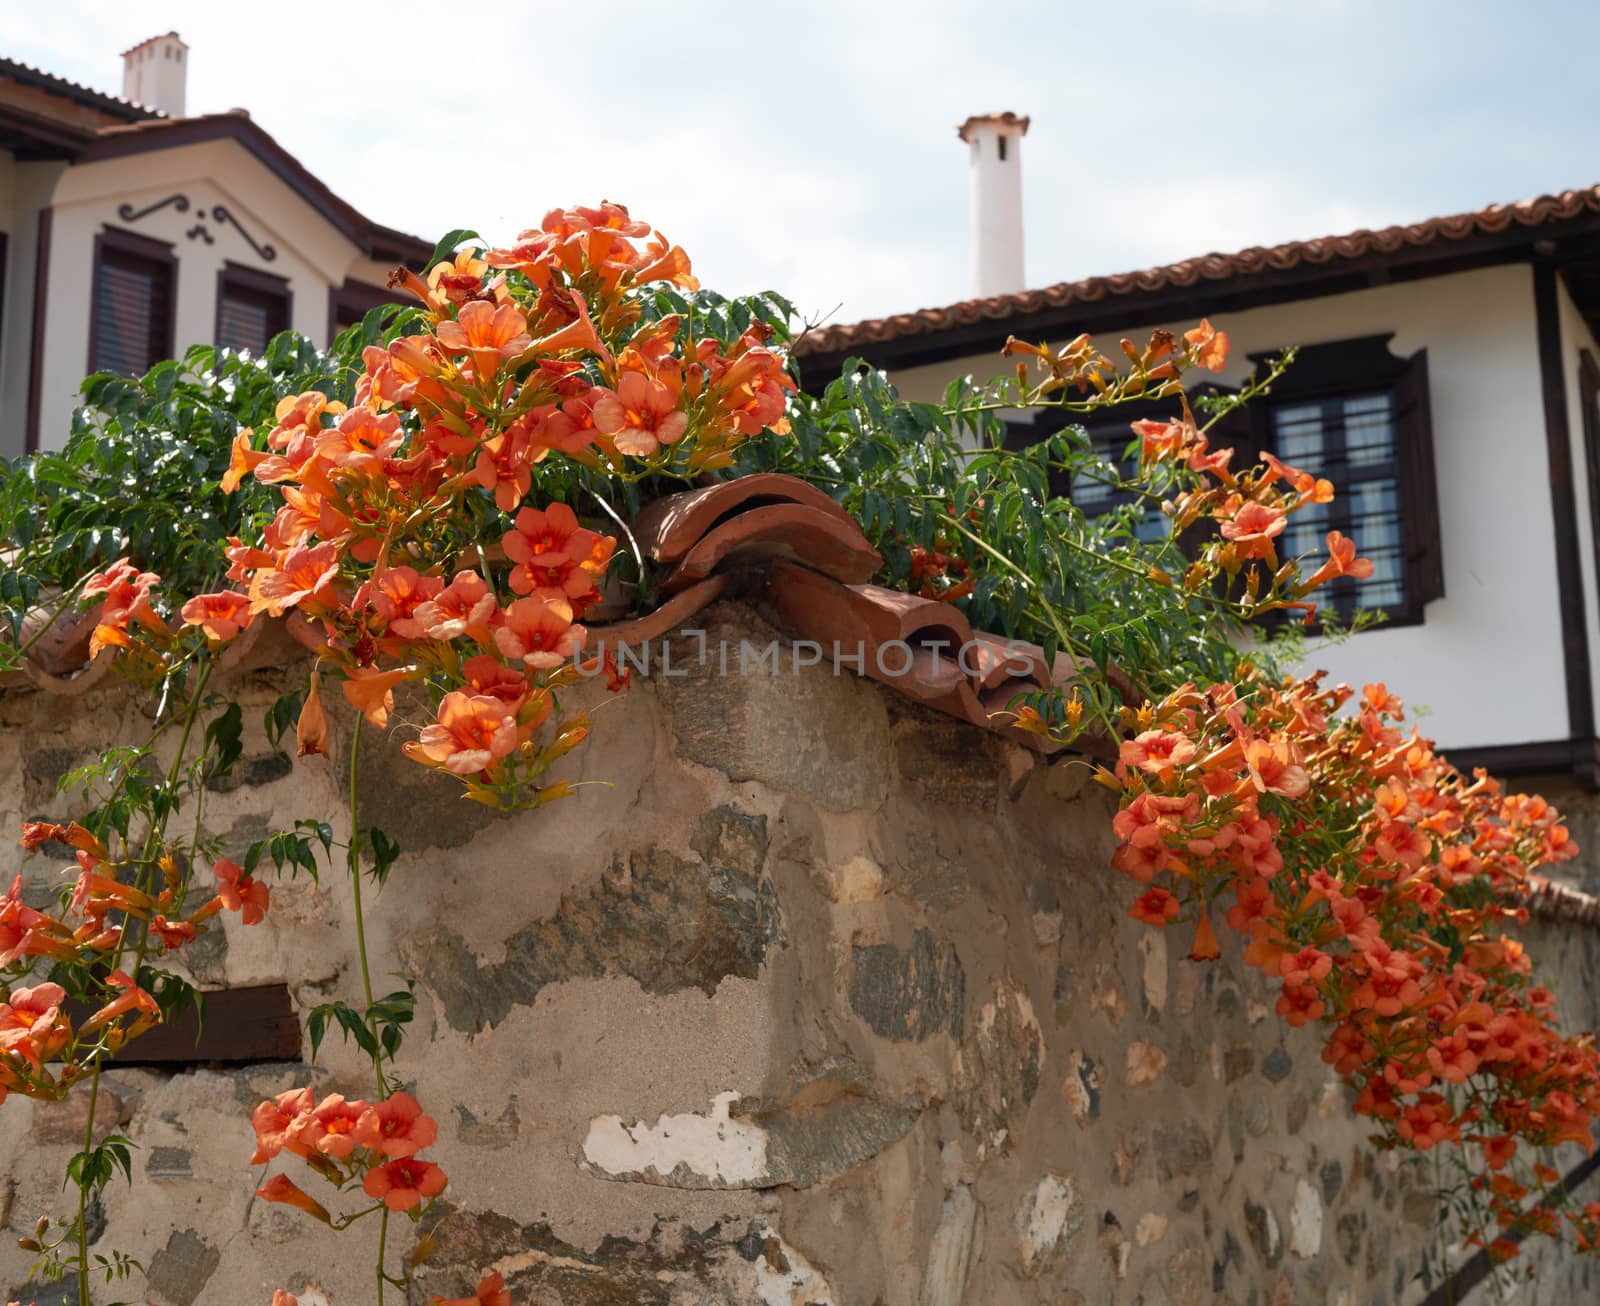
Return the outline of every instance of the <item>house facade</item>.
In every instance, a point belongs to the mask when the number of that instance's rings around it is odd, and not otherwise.
[[[1113,357],[1119,337],[1139,338],[1154,328],[1184,329],[1202,316],[1230,334],[1233,349],[1222,385],[1237,388],[1285,346],[1300,346],[1300,361],[1220,444],[1238,444],[1241,457],[1264,449],[1336,481],[1340,501],[1303,525],[1289,548],[1318,552],[1327,529],[1343,529],[1376,563],[1374,578],[1333,596],[1340,609],[1380,608],[1387,620],[1340,643],[1311,646],[1308,663],[1354,685],[1379,678],[1426,713],[1421,726],[1458,762],[1510,776],[1566,774],[1592,792],[1600,783],[1594,688],[1600,683],[1597,577],[1600,566],[1600,187],[1408,225],[1193,259],[1144,272],[986,294],[951,306],[811,331],[800,346],[802,379],[821,386],[854,356],[887,370],[908,398],[934,402],[949,381],[966,373],[982,380],[1008,370],[998,353],[1009,336],[1060,345],[1086,330]],[[992,114],[963,125],[976,186],[988,185],[1006,161],[1018,170],[1026,118]],[[1125,412],[1088,428],[1113,459],[1130,440]],[[1020,205],[1016,217],[974,232],[975,249],[993,241],[1021,243]],[[1106,505],[1089,487],[1062,486],[1092,512]],[[974,217],[1007,207],[974,203]]]
[[[198,342],[259,350],[275,332],[291,327],[320,343],[388,297],[384,280],[396,263],[422,264],[432,244],[371,221],[333,193],[242,110],[183,117],[188,49],[173,32],[124,52],[124,96],[108,95],[0,57],[0,455],[63,446],[82,377],[100,369],[136,374]]]

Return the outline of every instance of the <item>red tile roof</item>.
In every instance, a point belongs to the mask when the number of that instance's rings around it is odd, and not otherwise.
[[[0,56],[0,75],[63,97],[75,103],[126,121],[165,118],[164,114],[160,111],[121,97],[103,92],[20,61]]]
[[[942,333],[982,323],[1015,323],[1019,333],[1028,330],[1026,319],[1032,315],[1123,300],[1137,313],[1139,298],[1174,290],[1226,288],[1228,283],[1246,277],[1266,278],[1314,267],[1334,268],[1361,260],[1399,258],[1419,250],[1447,255],[1465,240],[1527,230],[1531,239],[1538,229],[1600,214],[1600,185],[1418,222],[1266,247],[1254,246],[1231,254],[1213,253],[1135,272],[1063,282],[1036,290],[994,296],[809,331],[796,342],[796,353],[803,357],[829,355],[874,344]]]

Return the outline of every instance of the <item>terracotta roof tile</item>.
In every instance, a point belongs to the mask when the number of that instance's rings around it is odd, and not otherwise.
[[[1384,256],[1522,228],[1533,228],[1600,213],[1600,185],[1417,222],[1265,247],[1255,246],[1230,254],[1214,253],[1140,271],[1064,282],[1034,290],[1001,295],[813,330],[796,341],[795,351],[799,356],[821,355],[902,338],[928,335],[981,322],[1023,318],[1032,314],[1171,290],[1219,284],[1248,275],[1286,272],[1307,265],[1333,265],[1374,255]]]
[[[132,121],[141,119],[166,120],[168,116],[159,110],[88,86],[15,59],[0,56],[0,74],[70,99],[76,103],[103,111]]]

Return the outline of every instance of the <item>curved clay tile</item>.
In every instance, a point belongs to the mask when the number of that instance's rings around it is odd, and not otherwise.
[[[35,609],[24,617],[20,632],[20,642],[28,647],[25,658],[46,675],[59,677],[67,675],[88,663],[90,639],[103,609],[102,603],[87,611],[70,610],[57,613],[48,608]],[[41,626],[47,627],[40,634]]]
[[[735,514],[720,521],[694,543],[663,582],[663,591],[671,593],[702,580],[727,561],[788,558],[847,583],[866,582],[883,562],[854,521],[841,513],[823,511],[809,504],[786,502],[751,506],[748,500]]]
[[[736,513],[765,505],[783,503],[804,505],[827,515],[860,534],[854,520],[821,490],[798,478],[778,473],[757,473],[692,491],[666,496],[645,506],[632,524],[633,534],[645,556],[658,563],[678,562],[720,521]]]
[[[588,626],[589,638],[585,652],[592,654],[601,649],[614,651],[621,646],[637,647],[671,633],[721,595],[727,584],[726,576],[713,575],[683,589],[651,612],[631,620]]]

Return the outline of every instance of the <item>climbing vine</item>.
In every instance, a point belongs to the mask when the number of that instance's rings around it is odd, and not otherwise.
[[[129,1254],[90,1255],[90,1204],[131,1162],[131,1141],[95,1129],[102,1069],[129,1041],[202,1000],[164,961],[233,912],[249,928],[271,917],[270,873],[345,874],[354,900],[361,1003],[326,1002],[306,1016],[313,1057],[335,1030],[371,1063],[371,1095],[358,1099],[296,1087],[253,1109],[260,1196],[337,1229],[370,1229],[375,1300],[401,1300],[433,1242],[413,1232],[451,1180],[428,1156],[438,1127],[397,1069],[414,1004],[410,984],[379,994],[366,936],[364,894],[382,890],[402,850],[359,809],[359,765],[407,694],[427,718],[401,745],[410,760],[455,778],[466,798],[502,810],[535,809],[576,792],[555,766],[594,725],[568,704],[594,613],[653,606],[657,581],[624,524],[656,495],[757,470],[785,471],[819,485],[855,516],[885,559],[883,580],[961,605],[977,626],[1033,640],[1077,669],[1062,685],[1014,701],[1009,718],[1058,746],[1118,756],[1097,775],[1119,795],[1117,867],[1145,886],[1131,913],[1155,927],[1191,922],[1197,961],[1218,956],[1213,914],[1248,936],[1247,961],[1281,982],[1279,1011],[1291,1025],[1328,1024],[1326,1060],[1352,1083],[1386,1147],[1470,1146],[1486,1166],[1465,1182],[1480,1239],[1506,1253],[1487,1225],[1596,1240],[1600,1207],[1558,1211],[1547,1149],[1587,1138],[1600,1087],[1592,1039],[1564,1036],[1507,927],[1538,868],[1576,852],[1553,809],[1454,771],[1402,722],[1396,698],[1284,677],[1267,642],[1241,663],[1247,622],[1313,618],[1319,586],[1371,571],[1351,540],[1330,533],[1325,558],[1279,558],[1287,518],[1334,495],[1334,487],[1271,458],[1241,471],[1212,440],[1227,412],[1271,387],[1287,358],[1236,396],[1191,407],[1184,374],[1223,367],[1228,340],[1206,323],[1104,356],[1086,336],[1058,348],[1012,341],[1015,372],[987,385],[957,381],[939,405],[905,403],[882,374],[855,365],[812,397],[792,379],[792,309],[775,294],[731,301],[699,288],[684,252],[615,205],[556,211],[505,248],[453,231],[422,276],[399,269],[392,284],[409,306],[376,310],[324,354],[285,334],[259,359],[199,349],[138,379],[92,377],[67,451],[14,463],[0,475],[0,515],[12,543],[0,566],[11,666],[82,621],[91,660],[108,659],[154,703],[152,733],[66,778],[79,819],[25,825],[22,845],[75,863],[53,903],[26,902],[20,876],[0,906],[0,1096],[89,1098],[83,1145],[67,1172],[79,1195],[75,1219],[27,1237],[39,1277],[119,1284],[142,1269]],[[326,692],[350,704],[349,819],[338,828],[313,812],[230,858],[204,824],[206,787],[240,762],[243,714],[219,692],[218,667],[259,622],[282,621],[311,653],[307,683],[271,708],[266,726],[308,758],[334,754]],[[1023,450],[1007,448],[1007,415],[1053,407],[1067,420],[1133,399],[1170,403],[1171,418],[1134,423],[1131,474],[1070,425]],[[1049,486],[1059,474],[1103,482],[1127,505],[1092,518]],[[459,1306],[511,1300],[492,1271]]]

